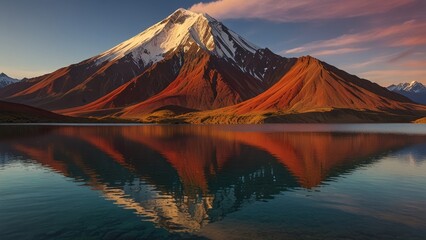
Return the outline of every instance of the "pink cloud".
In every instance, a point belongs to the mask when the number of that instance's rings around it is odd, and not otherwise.
[[[401,52],[397,54],[388,60],[389,63],[394,63],[400,61],[413,54],[416,52],[415,49],[408,49],[408,50]]]
[[[377,42],[384,46],[389,46],[393,47],[400,46],[410,47],[411,46],[426,45],[426,23],[414,20],[410,20],[403,23],[381,28],[377,28],[354,34],[347,34],[331,39],[313,42],[288,50],[282,52],[285,54],[290,54],[315,51],[325,51],[331,48],[359,48],[359,46],[365,47],[365,44],[370,43]]]
[[[296,47],[298,48],[294,48],[286,51],[286,53],[290,54],[304,52],[306,51],[306,48],[304,47]]]
[[[387,56],[382,56],[371,58],[367,60],[360,62],[354,63],[347,65],[343,66],[343,69],[348,69],[352,70],[361,68],[365,68],[365,67],[374,65],[385,62],[389,59],[390,56],[385,55]]]
[[[241,18],[248,19],[262,19],[283,22],[290,22],[329,19],[346,18],[362,16],[383,13],[407,4],[413,2],[413,0],[376,0],[374,1],[368,0],[312,0],[225,0],[219,0],[207,3],[199,3],[194,5],[189,9],[193,11],[207,13],[214,17],[222,19],[237,19]]]
[[[411,46],[426,45],[426,29],[422,29],[423,31],[422,35],[418,35],[403,37],[399,39],[394,39],[396,40],[392,41],[390,45],[393,46]]]
[[[343,69],[351,69],[351,71],[357,71],[358,75],[373,81],[380,83],[384,86],[390,85],[392,83],[418,81],[426,84],[426,72],[423,67],[426,66],[426,52],[416,52],[414,48],[394,54],[389,54],[371,58],[363,62],[351,64],[344,66]],[[367,71],[361,71],[367,67],[374,69]]]
[[[335,49],[323,50],[316,52],[312,53],[313,56],[324,56],[337,55],[351,53],[364,51],[370,49],[368,48],[342,48],[338,49]]]
[[[364,72],[359,74],[361,77],[382,83],[384,86],[389,85],[392,83],[408,82],[415,81],[426,83],[426,70],[399,69],[394,70],[394,69],[390,70],[384,69],[386,70],[376,70]]]
[[[401,63],[401,66],[412,68],[417,68],[422,67],[423,69],[426,65],[426,60],[408,60]]]
[[[355,69],[364,68],[368,66],[379,65],[390,65],[400,67],[417,67],[422,66],[426,66],[426,61],[424,60],[413,59],[407,58],[417,53],[414,48],[400,52],[391,54],[382,55],[367,59],[363,62],[359,62],[347,65],[344,66],[344,69]]]

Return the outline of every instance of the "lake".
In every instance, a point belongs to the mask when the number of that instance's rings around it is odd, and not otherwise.
[[[275,125],[226,125],[222,126],[158,125],[0,125],[0,240],[45,239],[230,239],[426,239],[426,126],[409,124],[279,124]]]

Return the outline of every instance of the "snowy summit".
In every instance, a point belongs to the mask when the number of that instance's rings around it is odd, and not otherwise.
[[[117,60],[126,56],[131,55],[136,64],[143,64],[143,66],[147,66],[162,60],[169,53],[180,51],[188,51],[191,47],[195,45],[201,49],[207,50],[216,56],[230,60],[235,60],[237,48],[253,53],[259,49],[257,46],[249,42],[230,30],[213,18],[206,14],[196,13],[182,8],[177,10],[165,19],[132,38],[95,57],[98,63]]]
[[[2,88],[11,84],[18,82],[20,80],[12,78],[8,76],[4,73],[0,73],[0,88]]]

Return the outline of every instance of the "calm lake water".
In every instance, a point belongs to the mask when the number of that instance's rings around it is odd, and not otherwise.
[[[0,240],[49,239],[231,239],[426,239],[426,125],[396,124],[360,124],[356,125],[326,125],[160,126],[144,125],[122,126],[59,125],[53,126],[0,126]]]

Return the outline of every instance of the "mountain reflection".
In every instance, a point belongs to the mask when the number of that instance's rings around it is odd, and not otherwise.
[[[237,210],[253,201],[270,199],[281,192],[297,188],[312,188],[331,178],[370,163],[387,153],[425,142],[424,136],[359,133],[347,133],[261,132],[234,131],[216,126],[103,126],[95,127],[91,126],[23,127],[1,127],[0,151],[28,158],[61,174],[83,183],[100,192],[108,199],[125,208],[133,210],[139,215],[171,231],[196,231],[209,222],[220,220],[229,213]]]

